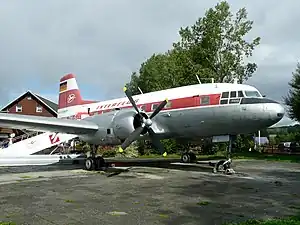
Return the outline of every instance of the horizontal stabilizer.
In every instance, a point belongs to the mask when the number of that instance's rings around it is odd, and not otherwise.
[[[81,134],[90,134],[94,133],[98,131],[98,126],[94,123],[88,121],[80,120],[61,119],[57,118],[38,116],[20,115],[16,114],[0,113],[0,127],[19,129],[24,129],[45,132],[49,131],[52,132],[56,132],[74,134],[80,135]]]

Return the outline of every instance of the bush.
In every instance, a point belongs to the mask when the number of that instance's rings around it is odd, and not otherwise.
[[[101,155],[103,157],[114,157],[116,156],[117,152],[115,147],[107,146],[99,146],[97,150],[97,154]]]
[[[139,155],[138,149],[136,145],[132,144],[130,146],[126,148],[126,149],[123,153],[119,153],[118,150],[119,147],[116,148],[116,157],[134,158],[138,157]]]

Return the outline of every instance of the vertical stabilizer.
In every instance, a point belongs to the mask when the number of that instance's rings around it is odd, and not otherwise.
[[[59,101],[58,108],[61,109],[66,108],[68,107],[82,104],[83,102],[77,83],[76,79],[74,74],[67,74],[60,79],[59,92]]]

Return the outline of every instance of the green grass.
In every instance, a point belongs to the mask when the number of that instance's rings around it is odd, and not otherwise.
[[[201,201],[203,202],[198,202],[197,205],[204,206],[204,205],[208,205],[210,203],[207,201]]]
[[[300,217],[292,217],[288,218],[280,218],[276,219],[262,220],[250,220],[240,223],[228,223],[225,225],[300,225]]]
[[[232,154],[232,158],[235,159],[253,159],[262,160],[279,161],[296,162],[300,162],[300,155],[287,155],[269,154],[254,152],[247,152],[243,153],[236,153]],[[223,152],[219,152],[219,153],[212,155],[197,155],[197,159],[200,160],[213,160],[226,159],[225,155],[227,155]],[[147,155],[139,156],[139,158],[175,158],[180,159],[182,155],[176,154],[170,154],[165,157],[161,155],[155,154],[149,154],[151,155]]]
[[[1,222],[0,220],[0,225],[16,225],[16,223],[10,222]]]
[[[256,159],[263,160],[280,161],[296,162],[300,162],[300,155],[284,155],[274,154],[256,153],[252,153],[248,152],[250,153],[237,153],[233,154],[233,158],[236,159]]]
[[[163,155],[154,154],[150,154],[148,155],[143,155],[138,157],[141,158],[170,158],[168,159],[173,158],[181,159],[181,155],[179,154],[170,154],[165,157],[161,156]],[[221,154],[218,154],[214,155],[197,155],[197,159],[204,159],[202,160],[209,159],[211,160],[216,159],[224,159],[224,156],[220,155]]]

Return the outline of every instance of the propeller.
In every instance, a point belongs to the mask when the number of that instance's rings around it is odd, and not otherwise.
[[[153,145],[157,148],[164,157],[167,155],[162,144],[158,138],[157,139],[156,134],[151,127],[152,125],[152,120],[165,106],[168,102],[168,99],[166,99],[162,102],[159,105],[150,116],[149,118],[144,114],[142,114],[132,97],[132,95],[130,91],[125,87],[124,87],[123,91],[124,90],[125,94],[129,100],[133,107],[139,115],[141,119],[141,123],[142,125],[134,130],[121,145],[120,149],[119,147],[119,152],[121,153],[133,142],[145,131],[147,131],[149,135]]]

